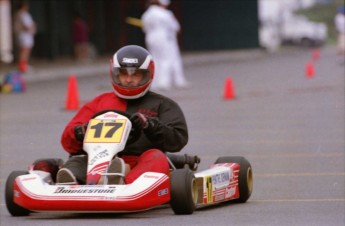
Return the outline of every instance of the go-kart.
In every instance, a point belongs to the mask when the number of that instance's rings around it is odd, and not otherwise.
[[[127,142],[132,142],[138,137],[138,133],[133,131],[131,122],[127,113],[115,111],[105,111],[98,114],[89,121],[83,143],[83,148],[88,155],[88,164],[86,184],[65,184],[56,182],[56,174],[63,164],[63,160],[57,158],[36,160],[27,171],[14,171],[7,177],[5,193],[7,209],[12,216],[26,216],[33,212],[61,211],[66,212],[137,212],[157,207],[169,203],[175,214],[192,214],[195,209],[231,200],[235,202],[246,202],[252,193],[253,183],[253,175],[250,163],[243,157],[238,156],[220,157],[207,169],[200,172],[196,172],[201,159],[197,156],[181,155],[167,153],[167,157],[171,170],[169,175],[153,172],[146,172],[130,184],[108,184],[108,176],[124,176],[114,173],[108,173],[107,169],[112,160],[119,152],[123,150]]]

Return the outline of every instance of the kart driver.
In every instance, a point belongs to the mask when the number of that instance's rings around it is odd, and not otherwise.
[[[100,95],[91,101],[85,104],[67,125],[63,132],[61,140],[62,146],[70,155],[64,166],[57,172],[57,183],[76,184],[85,184],[87,171],[87,155],[82,149],[86,126],[89,120],[98,112],[105,110],[117,110],[126,112],[131,115],[130,119],[135,130],[140,130],[140,137],[131,144],[127,144],[124,150],[118,153],[118,156],[112,160],[107,172],[116,173],[122,173],[125,177],[117,176],[108,176],[109,179],[108,184],[127,184],[131,183],[142,174],[148,171],[169,174],[169,164],[164,152],[178,152],[187,144],[188,138],[188,133],[187,126],[184,115],[177,103],[166,97],[149,90],[151,84],[154,77],[154,61],[150,53],[145,49],[139,46],[130,45],[121,48],[114,55],[110,63],[110,76],[114,92],[108,92]]]

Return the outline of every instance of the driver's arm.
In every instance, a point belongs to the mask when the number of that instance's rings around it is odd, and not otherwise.
[[[91,104],[87,104],[81,108],[78,112],[72,119],[65,128],[62,135],[61,139],[61,143],[64,149],[71,154],[75,154],[82,150],[83,146],[83,142],[77,139],[75,135],[75,127],[84,125],[84,124],[88,122],[94,114],[94,112],[90,105]]]
[[[68,124],[64,130],[62,135],[61,142],[64,149],[71,154],[75,154],[82,150],[83,146],[82,141],[78,141],[75,135],[75,126],[81,126],[88,122],[97,112],[107,109],[111,109],[124,110],[126,106],[126,102],[122,100],[115,96],[113,92],[109,92],[100,95],[95,98],[91,101],[85,104],[72,119]]]
[[[137,119],[135,124],[142,124],[135,127],[140,127],[148,140],[149,140],[154,148],[157,148],[165,152],[178,152],[187,144],[188,140],[188,131],[187,126],[184,115],[182,111],[178,105],[174,101],[168,100],[160,104],[158,113],[158,117],[151,117],[145,116],[139,113],[135,113]]]

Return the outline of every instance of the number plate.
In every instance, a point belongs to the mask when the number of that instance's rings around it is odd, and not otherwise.
[[[89,123],[88,126],[85,137],[84,142],[85,143],[119,143],[121,140],[124,132],[126,121],[125,119],[109,120],[92,119]]]

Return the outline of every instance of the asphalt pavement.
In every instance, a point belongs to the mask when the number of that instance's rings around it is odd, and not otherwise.
[[[189,130],[189,142],[181,152],[201,156],[200,170],[207,168],[220,156],[229,156],[238,155],[246,157],[252,165],[254,174],[254,192],[246,204],[226,204],[198,210],[193,215],[175,216],[170,208],[164,207],[139,213],[123,214],[34,213],[28,217],[11,217],[6,209],[4,198],[4,184],[9,173],[14,170],[22,170],[35,159],[49,157],[67,158],[67,153],[62,150],[60,139],[63,128],[76,112],[64,110],[67,79],[70,74],[77,76],[81,103],[85,102],[104,92],[111,91],[108,73],[108,57],[99,58],[89,63],[76,63],[67,58],[51,62],[32,61],[33,70],[23,76],[29,84],[27,92],[23,94],[1,94],[0,126],[0,225],[91,225],[189,225],[256,225],[269,226],[282,225],[291,226],[318,225],[342,226],[345,221],[345,117],[345,86],[344,65],[337,62],[335,46],[327,46],[320,49],[320,57],[311,62],[315,73],[307,76],[305,72],[306,66],[311,60],[311,49],[305,49],[289,47],[272,54],[259,50],[224,51],[189,53],[183,54],[186,77],[191,83],[191,87],[162,93],[178,102],[185,114]],[[224,99],[225,84],[228,79],[232,79],[234,98]]]

